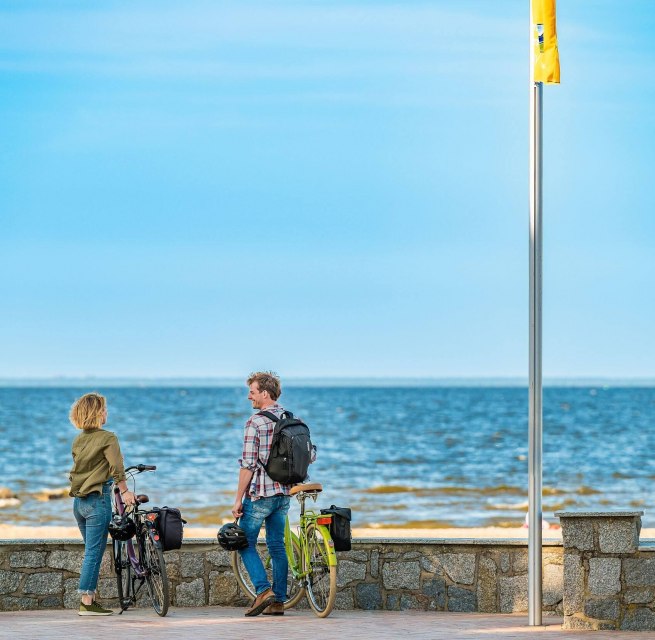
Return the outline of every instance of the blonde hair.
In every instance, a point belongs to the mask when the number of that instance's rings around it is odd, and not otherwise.
[[[106,398],[98,393],[93,392],[82,396],[72,405],[69,416],[71,422],[76,428],[86,430],[92,430],[102,427],[105,422]]]
[[[281,385],[279,376],[275,373],[271,371],[265,372],[256,372],[251,374],[247,380],[247,385],[249,386],[254,382],[256,383],[260,392],[267,391],[272,400],[276,401],[282,393]]]

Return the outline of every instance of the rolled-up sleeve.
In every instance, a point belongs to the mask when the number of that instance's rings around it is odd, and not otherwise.
[[[109,465],[110,474],[116,483],[126,480],[123,458],[117,436],[113,435],[106,446],[104,452],[105,457]]]
[[[254,472],[257,467],[257,464],[259,452],[259,435],[257,427],[254,425],[252,420],[249,420],[246,425],[244,431],[244,440],[243,445],[242,458],[238,461],[241,468],[248,469]]]

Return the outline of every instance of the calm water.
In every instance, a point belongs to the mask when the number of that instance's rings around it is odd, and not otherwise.
[[[356,526],[371,524],[467,526],[522,523],[527,506],[527,389],[516,388],[286,388],[282,404],[304,418],[320,451],[310,476],[327,487],[319,503],[352,507]],[[236,482],[243,424],[251,412],[245,388],[123,388],[95,389],[107,395],[110,413],[108,427],[119,435],[127,465],[144,462],[158,465],[158,472],[139,476],[138,490],[149,493],[152,503],[179,506],[191,524],[215,524],[228,516]],[[652,488],[655,477],[655,388],[546,388],[544,394],[544,514],[551,519],[556,509],[644,509],[644,526],[655,526],[655,505]],[[65,488],[71,463],[70,445],[77,432],[67,420],[69,406],[83,391],[63,388],[0,388],[0,435],[3,445],[0,484],[15,491],[22,503],[0,509],[4,522],[73,525],[70,499],[39,500],[39,491]]]

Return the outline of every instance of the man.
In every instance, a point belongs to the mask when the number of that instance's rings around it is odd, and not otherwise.
[[[284,615],[283,603],[286,599],[288,564],[284,543],[285,524],[290,502],[289,492],[290,486],[277,483],[269,477],[264,468],[270,453],[275,422],[267,417],[255,414],[250,417],[245,426],[243,447],[236,498],[232,511],[233,516],[240,519],[239,524],[247,536],[249,547],[240,551],[244,566],[248,572],[256,592],[256,597],[250,608],[246,610],[245,616],[270,615]],[[265,410],[279,417],[285,409],[276,402],[281,394],[280,378],[272,372],[258,372],[250,375],[247,381],[249,389],[248,399],[257,412]],[[258,536],[263,522],[266,522],[266,542],[272,561],[273,584],[272,589],[256,547]]]

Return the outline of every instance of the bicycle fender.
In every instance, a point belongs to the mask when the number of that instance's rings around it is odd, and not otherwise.
[[[329,528],[325,525],[320,525],[316,524],[315,527],[321,534],[323,538],[327,545],[328,553],[328,566],[337,566],[337,559],[336,552],[334,548],[334,543],[329,532]]]

